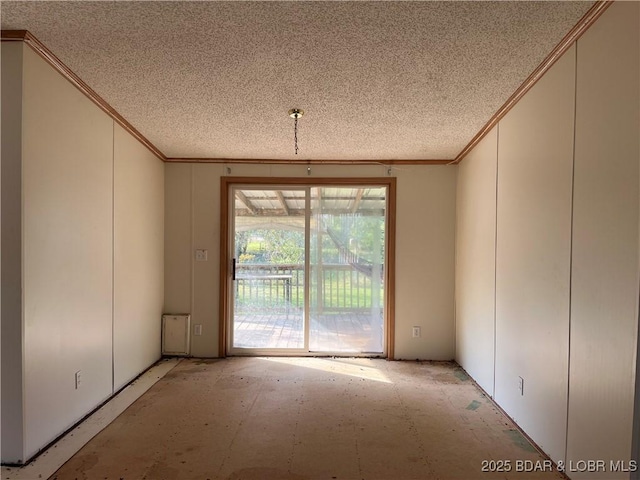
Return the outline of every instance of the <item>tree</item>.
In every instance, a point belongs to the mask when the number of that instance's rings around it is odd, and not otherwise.
[[[269,263],[278,264],[300,264],[304,263],[304,232],[285,230],[266,230],[263,235],[266,247],[265,258]]]

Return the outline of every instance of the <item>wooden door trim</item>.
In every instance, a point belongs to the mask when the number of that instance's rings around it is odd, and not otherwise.
[[[226,357],[228,352],[227,337],[227,322],[230,309],[228,291],[228,282],[230,271],[228,252],[230,244],[229,217],[229,196],[232,187],[238,185],[283,185],[306,186],[325,186],[329,185],[340,186],[387,186],[387,199],[386,226],[387,232],[385,280],[386,285],[385,294],[385,350],[387,359],[393,360],[395,348],[395,280],[396,224],[396,190],[397,182],[395,177],[361,177],[351,178],[339,177],[317,178],[293,177],[221,177],[220,194],[220,226],[219,319],[219,357]]]

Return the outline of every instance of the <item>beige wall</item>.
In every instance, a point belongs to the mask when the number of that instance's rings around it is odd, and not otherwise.
[[[403,167],[392,170],[398,181],[397,193],[396,282],[396,358],[453,359],[453,285],[455,194],[456,168],[444,166],[426,167]],[[167,201],[165,239],[166,251],[165,312],[192,313],[192,325],[203,324],[202,336],[192,336],[192,355],[217,357],[218,353],[219,303],[219,189],[221,175],[264,177],[351,177],[387,176],[387,169],[381,166],[313,166],[309,176],[305,166],[281,165],[255,165],[167,164],[165,181]],[[194,249],[208,249],[208,262],[195,262]],[[418,339],[410,338],[413,325],[422,327],[423,337]]]
[[[586,458],[607,458],[628,460],[632,438],[636,342],[638,329],[638,263],[640,124],[640,3],[615,3],[578,42],[575,157],[575,173],[572,274],[570,383],[568,460],[574,462]],[[598,475],[577,475],[573,478],[598,478]]]
[[[495,272],[497,150],[498,144],[498,129],[496,126],[476,147],[459,166],[457,188],[456,274],[456,360],[478,383],[485,391],[494,397]]]
[[[496,261],[496,318],[495,399],[555,461],[564,459],[565,450],[568,362],[571,223],[571,194],[575,69],[575,48],[571,48],[499,124]],[[518,377],[524,378],[524,396],[518,390]]]
[[[161,322],[164,288],[164,164],[119,125],[115,125],[114,138],[114,302],[113,332],[114,389],[118,390],[160,357]]]
[[[396,291],[396,326],[395,359],[411,359],[449,360],[454,358],[455,339],[453,318],[454,299],[455,226],[456,177],[457,169],[450,166],[400,167],[397,173]],[[421,326],[422,338],[412,338],[411,330],[413,326]]]
[[[1,220],[2,224],[1,253],[1,353],[1,436],[2,459],[22,459],[23,440],[22,423],[22,331],[21,312],[22,308],[21,221],[21,198],[22,114],[22,71],[23,43],[3,44],[1,54],[1,132]]]
[[[112,192],[113,122],[29,48],[24,48],[23,132],[23,246],[24,291],[23,296],[25,457],[31,456],[111,394],[112,256]],[[74,373],[82,370],[84,385],[75,391]]]
[[[168,313],[191,313],[192,260],[191,249],[192,228],[191,209],[192,187],[192,166],[183,164],[165,164],[165,241],[164,264],[165,268],[164,295],[164,303],[163,312]]]
[[[457,358],[475,377],[495,367],[495,399],[555,461],[603,460],[629,461],[631,457],[638,332],[639,171],[640,157],[639,39],[640,4],[633,2],[616,2],[498,124],[498,172],[475,171],[471,163],[484,155],[486,146],[480,143],[460,167],[458,191]],[[482,287],[470,285],[470,278],[479,279],[482,271],[490,272],[490,247],[480,248],[487,236],[479,225],[491,224],[497,217],[495,346],[487,332],[474,344],[464,341],[472,330],[490,326],[487,314],[492,289],[474,296]],[[481,200],[491,197],[492,175],[498,180],[496,215],[476,205],[473,216],[463,199]],[[592,474],[568,471],[570,478],[629,478],[629,473],[615,474],[609,470]],[[518,392],[518,376],[524,377],[524,396]],[[475,237],[480,232],[480,245],[474,245]]]
[[[22,432],[3,443],[2,461],[19,463],[27,460],[106,399],[120,386],[159,358],[159,330],[163,288],[163,222],[164,166],[121,129],[103,112],[28,47],[22,46],[22,90],[4,91],[2,95],[17,96],[21,103],[22,120],[17,133],[22,136],[22,153],[15,161],[22,172],[13,172],[13,179],[22,189],[14,211],[23,227],[6,231],[7,221],[3,215],[3,235],[9,231],[12,242],[17,242],[23,277],[22,301],[10,317],[2,316],[2,328],[9,326],[20,331],[18,346],[24,364],[11,364],[11,375],[20,378],[22,387],[17,394],[19,401],[8,410],[3,404],[3,432],[5,428],[5,415],[16,418]],[[75,389],[75,374],[80,370],[82,379],[81,388]],[[2,43],[2,49],[15,50],[15,45]]]

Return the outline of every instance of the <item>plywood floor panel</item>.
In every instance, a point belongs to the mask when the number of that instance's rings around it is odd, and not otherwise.
[[[544,461],[542,457],[454,363],[390,362],[378,359],[348,358],[254,358],[239,357],[222,360],[185,359],[54,474],[52,480],[100,479],[131,480],[339,480],[512,479],[564,479],[556,472],[516,472],[515,460]],[[512,472],[482,473],[482,460],[510,460]]]

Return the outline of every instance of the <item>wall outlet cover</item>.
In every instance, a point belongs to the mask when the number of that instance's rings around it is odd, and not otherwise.
[[[524,394],[524,381],[523,377],[518,376],[518,389],[520,393],[521,396],[525,395]]]

